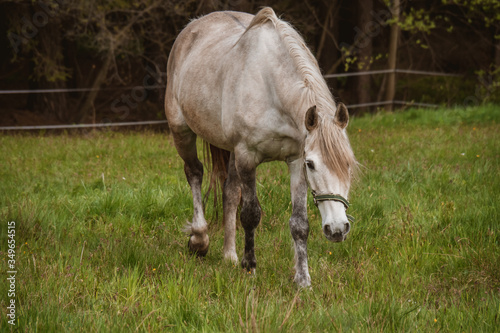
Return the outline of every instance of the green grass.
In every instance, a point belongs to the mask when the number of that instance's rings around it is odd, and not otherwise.
[[[16,221],[17,329],[30,332],[97,331],[253,332],[412,331],[497,331],[500,324],[500,145],[500,106],[483,106],[469,109],[414,110],[352,119],[349,128],[351,143],[363,168],[351,191],[351,212],[358,220],[344,243],[329,243],[321,232],[319,212],[309,197],[310,235],[308,244],[312,289],[298,290],[293,282],[293,252],[288,220],[291,213],[288,172],[284,163],[268,163],[259,167],[257,188],[264,215],[256,234],[257,275],[249,276],[240,267],[222,261],[223,229],[212,208],[207,206],[207,216],[210,220],[211,248],[206,258],[200,259],[187,254],[187,237],[180,231],[192,213],[192,203],[182,164],[169,137],[161,133],[124,133],[100,132],[89,135],[0,135],[0,222],[2,272],[7,272],[7,221]],[[6,314],[7,283],[0,285],[1,331],[9,331]],[[239,226],[237,239],[238,255],[242,255],[243,231]]]

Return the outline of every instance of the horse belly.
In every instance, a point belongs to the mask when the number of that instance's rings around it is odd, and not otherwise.
[[[213,101],[209,101],[209,99],[215,99],[212,92],[209,96],[203,95],[210,98],[203,98],[202,94],[198,93],[191,98],[186,98],[181,105],[182,111],[185,121],[192,131],[206,141],[222,149],[231,150],[231,146],[224,134],[223,127],[221,123],[221,110],[219,105]]]

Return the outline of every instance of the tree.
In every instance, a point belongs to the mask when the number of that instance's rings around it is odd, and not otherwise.
[[[268,5],[299,30],[317,58],[324,74],[381,69],[410,68],[469,74],[480,73],[480,79],[472,78],[486,91],[483,95],[491,99],[500,74],[500,2],[492,0],[401,1],[401,6],[395,6],[399,0],[376,2],[369,0],[351,2],[339,0],[306,0],[302,2],[285,0],[97,0],[93,1],[45,0],[0,0],[0,14],[10,21],[0,25],[10,45],[12,64],[6,67],[17,69],[16,78],[24,77],[24,87],[44,89],[91,88],[88,92],[31,94],[28,104],[47,115],[57,118],[62,122],[85,122],[96,119],[96,110],[110,113],[118,110],[121,119],[129,114],[127,110],[137,108],[140,102],[153,99],[161,110],[162,89],[153,88],[152,81],[161,85],[170,49],[177,35],[191,19],[216,10],[237,10],[256,13],[261,6]],[[390,74],[380,83],[381,76],[363,76],[329,81],[349,103],[368,103],[379,87],[378,99],[421,98],[415,85],[419,80],[400,75],[397,82],[407,81],[406,87],[395,92],[395,74]],[[442,82],[427,80],[423,86],[431,92],[426,94],[427,102],[439,102],[439,92],[428,85],[443,86]],[[117,86],[137,86],[142,89],[135,89],[128,94],[108,89]],[[472,89],[468,86],[460,89],[448,89],[469,94]],[[131,100],[129,94],[138,91],[138,98]],[[389,9],[399,8],[391,17]]]
[[[394,23],[391,26],[391,30],[389,47],[388,66],[388,70],[394,71],[388,74],[386,93],[386,100],[392,103],[387,106],[387,111],[391,111],[393,107],[393,103],[395,96],[396,76],[397,54],[399,31],[399,24],[398,26],[400,7],[400,0],[393,0],[390,9],[391,9],[392,19]]]
[[[372,17],[373,9],[373,0],[357,0],[358,13],[357,18],[357,25],[361,31],[359,35],[362,40],[358,41],[358,54],[359,60],[357,66],[358,70],[363,71],[370,70],[373,59],[372,49],[373,51],[372,34],[372,23],[374,22]],[[357,77],[356,88],[357,103],[363,104],[371,102],[371,75],[362,75]],[[370,108],[359,108],[362,113]]]
[[[165,68],[168,53],[178,31],[188,20],[196,1],[187,1],[180,5],[160,0],[121,1],[120,0],[88,2],[84,1],[48,0],[33,5],[31,1],[3,0],[0,5],[8,7],[11,14],[11,27],[8,34],[12,49],[13,61],[22,62],[29,62],[33,64],[33,76],[37,88],[49,89],[56,88],[66,88],[71,78],[76,88],[91,88],[82,94],[78,102],[72,100],[70,106],[68,93],[37,95],[35,104],[38,108],[57,115],[61,121],[77,123],[89,118],[95,113],[95,101],[100,91],[105,85],[130,83],[132,62],[142,59],[158,72]],[[74,46],[80,53],[70,69],[63,64],[70,62],[64,53],[63,44]],[[81,55],[86,55],[93,63],[90,68],[81,61]],[[128,63],[129,71],[124,69]],[[153,54],[147,54],[153,49]],[[83,65],[88,68],[79,68]]]

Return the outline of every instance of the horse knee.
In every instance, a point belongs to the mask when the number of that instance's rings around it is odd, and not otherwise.
[[[307,240],[309,233],[309,225],[307,217],[299,216],[292,215],[292,216],[289,221],[290,230],[293,238],[295,241],[300,240]]]
[[[262,211],[260,205],[256,199],[250,203],[244,204],[240,214],[240,218],[242,225],[245,230],[253,230],[257,227],[260,222]]]

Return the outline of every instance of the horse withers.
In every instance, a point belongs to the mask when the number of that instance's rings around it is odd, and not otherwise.
[[[241,205],[240,218],[245,234],[245,247],[241,265],[249,271],[255,271],[254,232],[261,219],[261,210],[256,193],[256,167],[265,161],[281,160],[288,164],[291,180],[292,215],[289,224],[296,254],[295,281],[300,286],[307,286],[311,283],[307,261],[307,240],[309,232],[307,213],[307,191],[310,187],[322,217],[322,229],[327,239],[334,242],[344,241],[351,228],[346,211],[349,205],[347,199],[351,181],[351,175],[357,164],[346,133],[349,117],[345,105],[335,102],[319,69],[317,62],[298,33],[287,23],[279,19],[271,8],[264,8],[255,15],[228,11],[212,13],[190,22],[175,41],[168,60],[165,105],[166,114],[176,149],[184,162],[184,170],[192,191],[194,210],[192,222],[187,226],[190,236],[188,245],[191,251],[203,256],[208,252],[209,240],[203,208],[201,189],[204,168],[197,155],[196,136],[209,143],[212,156],[221,156],[213,167],[223,177],[223,216],[225,235],[223,251],[225,258],[234,262],[238,261],[235,244],[237,208]]]

